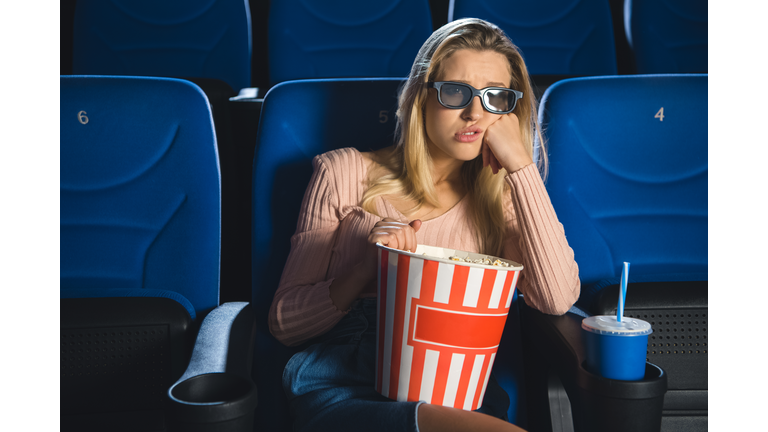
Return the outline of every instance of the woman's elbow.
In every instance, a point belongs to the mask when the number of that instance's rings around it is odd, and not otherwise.
[[[556,302],[549,302],[541,299],[537,302],[532,300],[534,299],[529,300],[525,296],[526,303],[530,306],[544,314],[557,316],[565,314],[571,307],[566,305],[566,304],[555,301]]]
[[[268,324],[269,330],[273,337],[281,343],[286,346],[290,347],[299,345],[302,342],[295,337],[291,337],[290,333],[284,328],[275,320],[270,319]]]
[[[268,317],[268,328],[273,337],[286,346],[291,346],[290,342],[289,333],[285,327],[284,323],[278,318],[279,301],[274,301],[270,309]]]
[[[576,284],[572,288],[561,291],[562,295],[559,300],[553,299],[550,301],[542,301],[540,305],[536,305],[538,310],[546,314],[560,316],[568,312],[578,299],[580,294],[580,283],[577,278]]]
[[[571,309],[578,299],[580,295],[580,282],[577,276],[574,283],[572,283],[571,288],[563,291],[563,296],[561,301],[554,304],[550,313],[552,315],[563,315]]]

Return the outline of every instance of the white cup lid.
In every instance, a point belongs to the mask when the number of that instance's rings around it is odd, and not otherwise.
[[[627,317],[623,317],[621,322],[617,321],[617,316],[613,315],[607,316],[594,316],[583,319],[582,326],[584,330],[599,334],[609,335],[632,336],[642,336],[651,334],[653,331],[651,325],[647,322],[643,320]]]

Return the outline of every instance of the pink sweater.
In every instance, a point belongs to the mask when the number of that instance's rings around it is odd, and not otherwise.
[[[364,157],[352,147],[329,152],[313,158],[314,172],[304,197],[296,231],[291,240],[291,250],[270,310],[269,321],[270,330],[277,339],[291,347],[330,330],[348,312],[337,310],[329,295],[329,287],[335,278],[357,263],[364,250],[373,246],[367,243],[367,238],[374,225],[385,216],[407,222],[407,218],[382,197],[376,198],[376,210],[379,216],[364,211],[360,205],[365,188],[367,169]],[[502,256],[525,266],[516,285],[528,303],[544,313],[562,315],[575,303],[581,291],[577,265],[535,165],[531,164],[507,176],[506,180],[513,190],[505,208],[507,230]],[[462,200],[440,217],[424,221],[416,235],[417,243],[473,252],[479,252],[473,233],[473,223],[467,212],[466,199]]]

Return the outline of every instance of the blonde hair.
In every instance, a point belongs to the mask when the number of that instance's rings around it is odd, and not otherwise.
[[[449,23],[434,32],[422,46],[417,55],[408,78],[399,92],[396,133],[397,142],[393,152],[377,154],[377,162],[388,169],[390,173],[369,179],[369,187],[363,197],[362,208],[367,211],[375,214],[375,197],[382,195],[395,195],[418,204],[406,212],[413,215],[425,204],[439,206],[432,176],[432,161],[429,154],[424,118],[425,104],[428,92],[425,82],[435,81],[440,77],[443,61],[459,50],[466,49],[497,52],[508,58],[512,79],[510,87],[523,92],[523,98],[519,100],[514,111],[519,120],[522,138],[528,152],[532,157],[535,135],[541,145],[538,167],[545,178],[547,170],[547,157],[537,118],[537,102],[534,96],[526,66],[518,49],[499,27],[480,19],[466,18]],[[471,199],[469,207],[471,216],[475,224],[477,240],[481,252],[492,255],[500,255],[505,225],[502,198],[508,187],[504,179],[507,173],[504,169],[497,175],[493,175],[491,168],[482,166],[482,156],[463,164],[461,171],[462,181]]]

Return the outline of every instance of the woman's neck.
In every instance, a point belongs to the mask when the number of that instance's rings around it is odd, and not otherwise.
[[[461,169],[465,161],[456,159],[448,155],[430,142],[428,146],[432,163],[432,179],[436,188],[447,183],[456,186],[461,186]]]
[[[444,183],[453,184],[461,184],[461,168],[464,162],[454,159],[445,159],[441,160],[437,159],[433,159],[432,179],[436,187]]]

